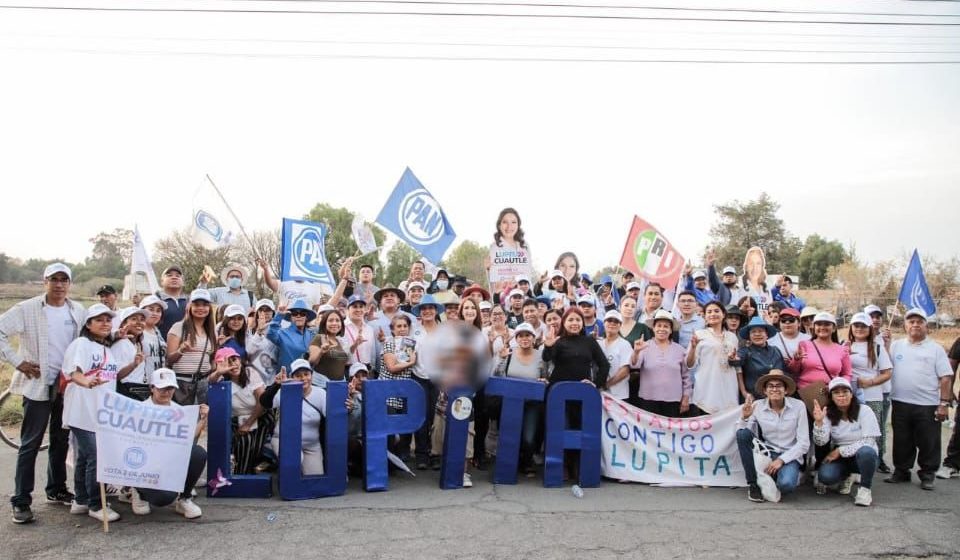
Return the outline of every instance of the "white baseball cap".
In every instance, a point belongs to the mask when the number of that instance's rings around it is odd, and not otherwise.
[[[427,288],[426,284],[420,281],[412,281],[407,284],[407,291],[409,292],[412,288],[417,287],[421,288],[420,289],[425,291]]]
[[[836,327],[837,321],[834,315],[830,313],[826,312],[819,312],[814,316],[813,323],[822,322],[827,322],[831,323]]]
[[[635,289],[640,290],[641,286],[638,282],[632,281],[627,284],[625,288],[625,291],[629,292],[631,290]]]
[[[146,314],[142,308],[138,307],[131,306],[123,309],[120,314],[120,322],[121,324],[129,318],[135,315],[140,315],[146,319]]]
[[[328,303],[319,306],[317,311],[319,312],[317,313],[323,313],[331,311],[335,311],[336,309],[334,306]]]
[[[925,323],[929,319],[923,309],[919,308],[912,308],[908,310],[904,316],[904,320],[908,319],[912,316],[916,316],[922,318]]]
[[[615,310],[606,312],[603,318],[603,321],[614,320],[622,324],[623,322],[623,317],[618,311]]]
[[[161,305],[162,310],[166,311],[168,306],[166,302],[152,293],[143,298],[140,303],[139,308],[144,309],[152,305]]]
[[[863,312],[853,314],[851,321],[851,325],[856,324],[861,324],[868,327],[872,326],[872,321],[868,314]]]
[[[514,329],[513,334],[513,338],[522,333],[526,333],[536,336],[536,330],[528,323],[521,323]]]
[[[348,377],[353,378],[357,373],[361,371],[369,373],[367,366],[362,363],[358,362],[351,365],[349,369]]]
[[[518,275],[515,277],[515,281],[518,285],[521,282],[525,282],[530,283],[530,279],[528,275],[520,274],[522,275]]]
[[[243,308],[240,305],[232,304],[227,306],[224,312],[224,317],[243,316],[245,318],[246,314]]]
[[[88,308],[86,314],[86,321],[91,319],[105,314],[110,316],[111,318],[116,317],[116,313],[104,304],[98,303]]]
[[[158,368],[151,373],[150,380],[150,385],[159,389],[166,388],[177,388],[178,386],[176,379],[176,375],[174,371],[168,368]]]
[[[558,270],[553,270],[550,274],[549,276],[551,280],[556,277],[565,278],[562,272]]]
[[[707,275],[705,271],[701,270],[696,270],[693,274],[693,276],[692,276],[694,280],[701,278],[707,278]]]
[[[508,297],[512,298],[515,296],[519,296],[523,297],[526,295],[522,290],[516,289],[512,289],[514,290],[511,290]]]
[[[722,274],[724,275],[729,274],[736,274],[736,268],[732,266],[727,266],[722,270]]]
[[[257,301],[255,305],[255,309],[258,310],[262,307],[267,307],[275,312],[276,310],[276,306],[274,302],[270,299],[265,298]]]
[[[828,387],[828,392],[832,392],[835,388],[840,387],[844,387],[851,391],[852,391],[852,387],[849,381],[843,377],[839,376],[830,380]]]
[[[57,262],[49,265],[45,268],[43,275],[44,280],[52,276],[57,273],[64,273],[68,278],[72,280],[72,276],[71,269],[64,263]]]
[[[595,307],[596,305],[595,301],[592,295],[588,294],[584,294],[577,298],[576,301],[577,305],[584,303],[588,304]]]
[[[210,303],[212,299],[209,291],[205,289],[196,289],[191,292],[189,301],[192,302],[200,300]]]
[[[309,362],[305,359],[299,359],[295,360],[291,363],[290,370],[291,374],[297,371],[302,369],[306,369],[312,371],[312,367]]]
[[[871,304],[864,308],[863,312],[869,315],[873,313],[878,313],[883,314],[883,310],[877,305]]]
[[[487,310],[491,310],[492,306],[491,302],[484,300],[482,301],[481,301],[479,305],[479,309],[482,311]]]

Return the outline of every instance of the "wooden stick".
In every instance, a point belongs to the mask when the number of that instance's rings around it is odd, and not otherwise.
[[[103,522],[103,533],[109,533],[109,525],[108,516],[106,510],[108,506],[107,505],[105,483],[100,482],[100,493],[102,509],[101,510],[101,514]]]

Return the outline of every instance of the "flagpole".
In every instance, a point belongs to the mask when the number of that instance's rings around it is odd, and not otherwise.
[[[101,513],[102,517],[103,533],[109,533],[109,526],[107,510],[108,507],[107,502],[105,484],[106,483],[100,482],[99,486],[100,490],[101,506],[102,506]]]
[[[227,201],[218,187],[211,178],[209,174],[205,174],[206,178],[237,223],[240,229],[242,234],[246,239],[250,245],[256,259],[263,260],[261,256],[257,251],[256,247],[250,237],[247,233],[242,223],[230,205]],[[272,269],[271,263],[266,263],[275,277],[278,277],[277,273]]]

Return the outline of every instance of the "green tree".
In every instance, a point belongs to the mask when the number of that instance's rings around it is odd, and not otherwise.
[[[382,277],[384,282],[380,285],[392,284],[394,287],[408,278],[410,271],[411,265],[420,258],[418,252],[402,242],[396,241],[386,254],[387,263],[386,268]]]
[[[464,240],[457,245],[444,260],[442,264],[451,274],[464,276],[472,281],[483,284],[487,284],[484,262],[489,253],[489,249],[474,241]]]
[[[332,269],[335,273],[345,259],[356,254],[358,250],[357,245],[352,236],[352,224],[355,214],[346,208],[336,208],[324,203],[319,203],[310,210],[305,219],[316,222],[323,222],[328,228],[325,243],[325,255]],[[357,259],[354,264],[353,268],[356,272],[362,264],[372,264],[377,272],[376,278],[379,282],[384,276],[377,251]],[[386,238],[385,232],[377,226],[369,224],[378,246],[382,247]]]
[[[797,259],[797,268],[800,275],[800,284],[807,288],[826,288],[827,273],[830,268],[840,264],[847,260],[848,253],[839,241],[826,239],[817,234],[813,234],[807,238]]]
[[[754,246],[759,246],[764,250],[767,271],[772,274],[794,271],[801,246],[800,240],[787,231],[782,220],[777,215],[780,205],[766,193],[762,193],[757,199],[744,202],[738,200],[713,206],[718,219],[710,230],[711,242],[715,252],[718,266],[733,265],[740,269],[748,249]]]
[[[133,230],[118,228],[110,232],[101,232],[89,240],[93,247],[91,254],[83,263],[78,265],[73,272],[75,283],[81,283],[94,278],[121,279],[129,272],[132,255]]]
[[[212,250],[208,250],[193,240],[188,230],[178,230],[168,236],[157,241],[155,247],[154,258],[159,280],[159,273],[165,268],[172,265],[179,265],[183,270],[184,288],[188,292],[196,287],[203,272],[204,266],[209,266],[218,274],[230,262],[238,262],[252,269],[255,263],[242,261],[242,252],[239,247],[233,245]]]

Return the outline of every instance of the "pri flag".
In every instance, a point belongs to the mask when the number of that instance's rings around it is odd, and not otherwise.
[[[430,262],[436,264],[440,262],[456,236],[441,207],[429,192],[414,175],[411,170],[407,168],[375,221],[396,235]]]
[[[671,289],[676,286],[682,274],[685,261],[683,257],[667,239],[653,226],[639,217],[635,216],[621,257],[620,266],[645,279],[649,282],[655,282],[667,289]]]
[[[928,285],[925,279],[918,251],[915,249],[906,272],[898,299],[908,310],[912,308],[922,308],[928,317],[933,315],[936,311],[936,307],[931,296]]]
[[[378,248],[371,228],[367,226],[363,218],[360,214],[356,214],[353,220],[351,227],[353,237],[362,255],[366,255],[377,251]]]
[[[300,280],[319,284],[331,294],[337,286],[325,255],[325,238],[327,230],[326,224],[284,218],[281,236],[281,280]]]

